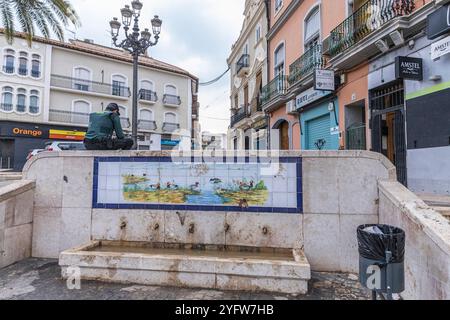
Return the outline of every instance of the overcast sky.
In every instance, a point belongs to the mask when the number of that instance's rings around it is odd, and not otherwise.
[[[151,57],[182,67],[200,78],[201,82],[208,81],[218,76],[227,69],[226,60],[230,52],[232,44],[237,40],[242,25],[245,0],[142,0],[144,4],[141,21],[141,27],[151,27],[150,20],[155,15],[159,15],[163,22],[161,36],[159,44],[151,49]],[[91,39],[100,44],[110,46],[109,23],[112,17],[120,17],[120,10],[125,4],[129,4],[132,0],[71,0],[82,21],[82,27],[77,30],[76,37],[80,39]],[[217,133],[226,132],[229,125],[230,112],[229,87],[229,74],[219,82],[209,87],[201,87],[199,95],[201,107],[200,111],[202,130]],[[73,37],[72,33],[67,33],[67,37]]]

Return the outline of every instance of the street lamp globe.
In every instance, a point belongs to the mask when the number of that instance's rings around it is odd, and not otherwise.
[[[160,34],[161,30],[162,21],[156,14],[153,19],[151,21],[153,32],[154,35],[157,36]]]
[[[142,4],[139,0],[133,0],[131,4],[133,9],[133,13],[135,16],[136,17],[140,16],[140,13],[143,6],[143,2]]]
[[[151,34],[148,28],[145,29],[145,30],[141,32],[141,36],[144,40],[149,41],[150,41],[151,35]]]
[[[118,18],[114,17],[113,20],[110,21],[111,33],[111,34],[113,38],[117,38],[118,34],[119,34],[119,30],[121,26],[121,24],[118,20]]]
[[[129,27],[131,24],[131,19],[133,15],[133,11],[131,10],[129,5],[126,5],[125,7],[121,9],[122,21],[125,27]]]

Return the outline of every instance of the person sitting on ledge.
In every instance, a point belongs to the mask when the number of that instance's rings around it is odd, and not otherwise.
[[[125,137],[120,120],[119,106],[115,103],[110,103],[104,112],[90,114],[89,125],[88,130],[85,137],[84,144],[87,150],[131,150],[134,144],[133,140]],[[117,138],[112,138],[113,132],[116,133]]]

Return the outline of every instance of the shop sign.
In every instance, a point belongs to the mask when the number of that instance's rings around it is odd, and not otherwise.
[[[13,136],[17,136],[30,137],[39,138],[43,137],[44,133],[42,130],[34,128],[29,128],[13,127],[12,130],[12,134]]]
[[[58,130],[51,129],[49,132],[49,139],[62,140],[83,141],[85,137],[85,132],[74,131]]]
[[[450,53],[450,36],[447,37],[437,42],[436,42],[431,45],[431,60],[435,60],[445,55]]]
[[[395,61],[396,73],[396,79],[406,79],[422,81],[423,79],[423,60],[419,58],[415,58],[398,56]]]
[[[296,109],[299,109],[304,107],[318,100],[331,94],[332,93],[328,91],[316,90],[313,88],[309,88],[311,89],[306,90],[296,97]]]
[[[162,139],[161,141],[161,145],[168,146],[177,146],[181,143],[180,142],[179,140],[172,140]]]
[[[437,38],[440,36],[450,32],[450,4],[440,8],[434,12],[430,14],[427,18],[427,33],[428,39],[432,40]]]
[[[330,70],[316,69],[314,73],[314,90],[331,91],[335,91],[335,75],[334,71]]]

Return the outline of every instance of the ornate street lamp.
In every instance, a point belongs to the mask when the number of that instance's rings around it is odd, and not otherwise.
[[[161,30],[162,20],[156,15],[151,21],[152,29],[154,37],[154,41],[150,41],[152,35],[148,28],[141,32],[139,26],[139,19],[143,5],[143,3],[138,0],[133,0],[131,3],[131,7],[128,5],[121,9],[122,23],[115,17],[110,23],[112,40],[115,46],[129,52],[133,57],[133,73],[132,118],[132,137],[134,141],[134,148],[137,148],[138,126],[138,64],[139,56],[146,54],[147,50],[158,43],[159,37]],[[122,25],[125,32],[125,39],[119,43],[118,40],[120,29]],[[130,32],[130,29],[134,17],[134,24]]]

